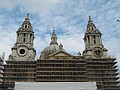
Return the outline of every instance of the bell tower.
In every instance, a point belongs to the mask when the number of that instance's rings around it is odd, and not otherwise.
[[[87,57],[88,58],[92,57],[95,58],[107,57],[107,49],[105,48],[104,47],[102,43],[102,39],[101,38],[102,34],[101,33],[97,28],[93,22],[90,16],[89,17],[88,24],[86,30],[84,38],[85,48],[84,52],[83,50],[83,55]]]
[[[34,34],[31,23],[29,18],[29,14],[28,13],[21,27],[19,27],[18,31],[15,33],[17,33],[17,37],[15,45],[12,49],[12,54],[10,54],[9,59],[9,60],[13,60],[18,61],[16,60],[24,61],[35,60],[36,51],[35,50],[33,47],[34,35]]]

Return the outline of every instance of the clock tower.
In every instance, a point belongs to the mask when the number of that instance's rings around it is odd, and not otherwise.
[[[103,35],[101,33],[97,28],[91,19],[90,15],[89,17],[88,24],[86,30],[84,38],[85,46],[85,50],[83,51],[83,55],[87,58],[91,58],[89,57],[96,58],[103,58],[107,57],[107,49],[105,48],[104,47],[102,43],[101,35]]]
[[[28,13],[21,27],[20,26],[17,32],[17,37],[15,45],[12,49],[12,54],[9,55],[9,60],[22,61],[28,61],[35,60],[35,56],[36,52],[34,48],[33,49],[34,34],[31,23],[29,18],[29,14]]]

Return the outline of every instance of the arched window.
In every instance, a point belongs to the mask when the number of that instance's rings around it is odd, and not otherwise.
[[[25,28],[27,28],[27,25],[25,25]]]

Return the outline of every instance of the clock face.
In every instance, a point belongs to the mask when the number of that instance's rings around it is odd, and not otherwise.
[[[103,53],[103,51],[100,47],[96,47],[93,49],[93,53],[95,57],[102,57]]]
[[[21,54],[25,54],[26,50],[25,52],[25,49],[20,49],[19,52]]]
[[[17,52],[19,56],[25,56],[26,55],[28,50],[25,46],[22,46],[18,48]]]

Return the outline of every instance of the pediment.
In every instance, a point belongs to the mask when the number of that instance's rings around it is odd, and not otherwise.
[[[75,59],[75,56],[74,56],[70,54],[65,51],[61,50],[62,51],[59,51],[48,56],[47,59]]]

